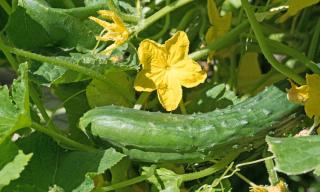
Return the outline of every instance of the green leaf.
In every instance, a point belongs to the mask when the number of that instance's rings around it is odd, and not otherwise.
[[[94,79],[88,86],[86,90],[86,94],[90,105],[93,109],[93,107],[109,105],[113,104],[122,106],[131,107],[134,105],[135,101],[135,92],[133,86],[133,80],[127,73],[123,72],[113,72],[106,74],[113,82],[117,82],[125,92],[126,98],[124,97],[111,87],[110,82],[104,82]]]
[[[3,136],[7,136],[19,129],[25,127],[30,126],[31,124],[29,105],[28,70],[28,63],[24,63],[19,65],[19,71],[20,77],[13,82],[12,88],[11,95],[9,94],[9,90],[6,86],[0,87],[0,144]]]
[[[65,192],[64,189],[63,189],[60,187],[56,185],[55,185],[51,187],[50,187],[48,192]]]
[[[280,138],[267,137],[266,140],[268,144],[270,151],[275,155],[276,169],[289,175],[295,175],[305,173],[310,171],[315,170],[315,174],[319,175],[320,163],[320,136],[306,136],[304,137]]]
[[[124,45],[113,51],[113,53],[109,56],[98,54],[86,53],[88,54],[74,53],[70,53],[70,57],[64,56],[57,57],[58,59],[62,59],[74,64],[75,65],[80,65],[89,69],[93,69],[99,73],[104,74],[108,72],[112,72],[134,70],[138,70],[139,64],[135,50],[130,49],[127,45]],[[90,77],[74,71],[66,69],[62,67],[52,65],[48,63],[44,63],[36,70],[34,74],[36,77],[37,82],[41,84],[41,85],[50,86],[53,84],[59,84],[72,83],[86,80],[91,78]],[[129,57],[124,57],[125,53],[129,53]]]
[[[86,182],[86,175],[89,173],[99,174],[110,168],[119,162],[124,156],[123,154],[116,152],[113,148],[103,151],[103,150],[91,153],[87,152],[71,151],[66,151],[57,145],[50,137],[37,133],[33,133],[33,134],[25,138],[18,140],[17,144],[26,153],[32,152],[33,156],[27,167],[22,173],[20,178],[12,182],[9,186],[4,189],[5,192],[11,192],[17,190],[21,186],[36,186],[35,191],[48,191],[49,187],[56,185],[67,191],[73,191]]]
[[[256,84],[256,83],[262,75],[262,73],[258,59],[258,53],[254,52],[247,52],[241,57],[238,70],[238,76],[237,80],[238,84],[238,90],[242,93],[246,93],[251,87],[251,86]]]
[[[200,112],[208,112],[218,108],[224,108],[230,105],[236,104],[240,101],[237,97],[235,93],[227,88],[225,83],[220,84],[216,85],[212,83],[210,84],[200,85],[200,86],[187,93],[185,102],[187,109],[189,113]]]
[[[98,175],[93,173],[89,173],[85,175],[85,179],[77,188],[72,191],[73,192],[79,192],[90,191],[95,188],[94,179],[95,175],[96,176]]]
[[[130,162],[129,158],[123,158],[118,164],[114,166],[110,169],[112,177],[111,184],[115,184],[129,179],[129,173],[128,171],[132,165],[131,164],[131,160]],[[134,190],[130,187],[132,186],[128,186],[117,190],[117,192],[125,192]]]
[[[155,185],[160,192],[180,192],[180,185],[182,184],[182,180],[181,176],[178,175],[172,171],[164,168],[158,168],[160,169],[156,169],[155,174],[148,178],[148,181]],[[143,174],[150,171],[151,168],[152,170],[152,167],[143,167]]]
[[[37,0],[19,0],[19,6],[20,6],[26,9],[26,13],[35,21],[43,27],[49,36],[52,41],[63,47],[68,47],[66,48],[75,47],[80,47],[91,48],[95,45],[96,41],[94,36],[95,32],[90,28],[89,28],[87,23],[77,17],[74,17],[65,12],[60,9],[54,8],[49,7],[49,5],[43,1]]]
[[[84,0],[84,2],[86,6],[90,6],[102,4],[107,4],[107,0]]]
[[[42,85],[50,87],[52,83],[61,77],[66,73],[67,69],[57,66],[46,63],[43,63],[33,74],[33,75],[37,75],[41,77],[41,78],[40,82],[38,79],[38,82]]]
[[[35,50],[40,47],[43,47],[48,45],[52,42],[49,36],[43,27],[29,16],[26,12],[24,8],[19,7],[11,14],[6,30],[6,34],[7,32],[8,37],[13,44],[20,48],[25,49]]]
[[[53,87],[53,90],[56,95],[63,101],[63,105],[66,111],[66,113],[68,121],[68,125],[69,129],[68,130],[70,137],[74,139],[83,143],[88,143],[90,142],[85,134],[80,130],[79,131],[78,124],[79,118],[83,116],[84,113],[90,109],[86,96],[85,91],[88,84],[87,82],[79,82],[77,83],[61,84]]]
[[[21,150],[18,150],[17,146],[11,141],[8,139],[1,144],[0,145],[0,149],[1,153],[0,158],[0,190],[1,192],[2,188],[9,184],[12,181],[20,177],[20,174],[28,163],[32,156],[32,154],[25,155]]]

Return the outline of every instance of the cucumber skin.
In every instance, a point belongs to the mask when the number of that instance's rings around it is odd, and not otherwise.
[[[141,111],[128,108],[113,106],[98,107],[87,112],[80,120],[80,128],[84,130],[91,122],[91,134],[111,143],[112,144],[123,149],[126,154],[133,159],[140,161],[153,162],[188,162],[203,161],[207,158],[217,157],[234,150],[243,149],[246,145],[250,144],[255,146],[264,142],[264,137],[271,129],[285,125],[284,120],[288,116],[297,110],[299,106],[288,101],[285,93],[275,87],[269,87],[258,95],[238,104],[222,109],[203,114],[185,115]]]

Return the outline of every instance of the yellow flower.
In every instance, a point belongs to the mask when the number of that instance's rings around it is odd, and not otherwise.
[[[107,10],[101,10],[97,12],[100,16],[106,19],[114,21],[112,22],[114,23],[110,23],[92,16],[90,17],[89,18],[104,28],[100,36],[96,36],[96,40],[101,41],[114,41],[114,43],[109,46],[103,51],[101,53],[105,54],[109,54],[112,50],[123,44],[128,38],[129,36],[129,32],[125,25],[121,19],[115,12]]]
[[[179,31],[172,37],[163,44],[159,44],[151,40],[147,39],[142,41],[139,46],[138,51],[139,60],[142,65],[142,69],[138,74],[135,80],[135,89],[138,91],[144,91],[149,92],[157,90],[158,98],[163,107],[168,111],[175,110],[182,98],[182,86],[189,88],[197,86],[199,84],[204,82],[206,78],[206,73],[201,68],[199,64],[188,57],[189,41],[185,32]]]
[[[232,17],[232,13],[230,12],[226,13],[225,15],[221,17],[217,8],[216,4],[214,0],[208,0],[207,3],[208,15],[210,23],[212,26],[207,31],[205,39],[207,43],[211,43],[215,41],[217,38],[221,37],[230,30],[231,26]]]
[[[286,4],[288,7],[288,9],[286,13],[281,16],[278,20],[280,22],[284,22],[290,17],[295,15],[301,11],[301,10],[305,8],[316,4],[320,2],[320,0],[288,0]]]
[[[293,102],[304,104],[306,113],[311,119],[313,116],[320,117],[320,76],[315,74],[309,75],[308,73],[306,76],[307,84],[299,87],[295,85],[295,84],[291,82],[291,88],[288,92],[288,99]]]
[[[279,183],[274,186],[257,186],[251,187],[250,192],[286,192],[288,191],[286,183],[282,181],[279,182]]]

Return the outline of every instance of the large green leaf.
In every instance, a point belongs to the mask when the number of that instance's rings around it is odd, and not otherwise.
[[[135,99],[135,92],[133,88],[133,80],[129,75],[124,72],[113,72],[106,74],[113,82],[117,82],[117,83],[125,93],[126,98],[114,90],[112,86],[111,88],[112,82],[104,82],[97,80],[94,79],[88,86],[86,90],[86,94],[88,99],[88,101],[91,107],[95,107],[109,105],[113,104],[122,106],[131,107],[134,105]]]
[[[80,47],[91,48],[96,44],[95,36],[95,32],[88,26],[88,22],[82,20],[69,14],[61,9],[51,8],[45,1],[39,0],[19,0],[19,6],[20,6],[26,9],[26,13],[35,21],[42,26],[47,33],[49,37],[52,41],[63,47]]]
[[[126,45],[124,45],[117,49],[109,56],[98,54],[93,54],[89,53],[85,54],[75,53],[71,53],[69,57],[63,56],[57,57],[57,59],[65,60],[76,65],[80,65],[89,69],[92,69],[102,74],[109,72],[125,71],[130,70],[137,70],[139,67],[137,57],[135,50],[133,50]],[[33,75],[38,76],[41,78],[36,78],[38,82],[43,85],[49,86],[53,84],[58,84],[71,83],[86,80],[91,78],[83,74],[57,66],[52,65],[48,63],[43,63]],[[131,54],[125,58],[124,55],[127,53]]]
[[[114,149],[103,150],[95,152],[66,151],[60,147],[49,137],[39,133],[35,133],[25,138],[21,139],[17,142],[20,148],[22,148],[25,153],[33,153],[33,157],[26,168],[21,174],[20,178],[11,183],[8,187],[3,190],[6,192],[11,192],[17,190],[23,186],[35,186],[35,191],[47,192],[50,186],[52,187],[56,185],[69,192],[74,190],[81,186],[84,186],[89,179],[85,177],[90,173],[95,175],[102,173],[116,164],[124,157],[124,155],[115,151]],[[91,189],[95,186],[91,185]]]
[[[148,181],[155,185],[160,192],[180,192],[180,186],[182,183],[182,177],[170,170],[163,168],[158,168],[160,169],[156,169],[155,174],[148,178]],[[149,171],[154,168],[150,167],[143,167],[144,173],[145,175],[147,172],[151,172]]]
[[[28,73],[28,67],[27,63],[22,63],[24,64],[20,64],[19,71],[20,75],[18,79],[13,82],[11,94],[10,95],[9,90],[7,86],[0,87],[0,144],[1,142],[1,138],[5,135],[9,135],[18,129],[31,125],[29,106]]]
[[[280,138],[267,137],[266,140],[269,146],[269,150],[275,155],[276,167],[277,170],[285,173],[289,175],[293,175],[305,173],[314,170],[315,174],[320,175],[320,136],[306,136],[304,137]]]
[[[60,85],[54,86],[53,89],[54,93],[63,101],[63,105],[66,111],[66,113],[68,121],[69,133],[70,137],[77,140],[77,141],[81,141],[83,143],[88,143],[89,141],[87,137],[84,134],[78,127],[78,122],[80,117],[82,117],[84,113],[90,109],[86,96],[85,91],[88,83],[86,82],[79,82],[77,83],[62,84]]]
[[[11,42],[13,42],[15,46],[25,49],[29,49],[33,50],[38,48],[39,47],[47,46],[48,45],[52,42],[48,34],[41,25],[31,18],[22,7],[18,7],[11,15],[9,19],[9,22],[6,29],[7,34]]]
[[[21,150],[18,150],[17,146],[11,141],[8,139],[6,140],[0,144],[0,149],[1,153],[0,158],[0,191],[13,180],[14,180],[20,177],[20,174],[28,163],[32,156],[32,154],[28,154],[28,155],[24,154]]]
[[[226,84],[220,84],[216,85],[216,84],[211,83],[209,84],[205,84],[191,90],[186,93],[186,95],[185,104],[189,113],[200,112],[208,112],[218,108],[224,108],[230,105],[231,105],[235,104],[239,102],[239,100],[233,91],[229,90],[226,86]]]

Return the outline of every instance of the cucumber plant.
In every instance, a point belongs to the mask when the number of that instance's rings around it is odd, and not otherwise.
[[[269,191],[320,191],[316,177],[319,173],[320,65],[320,20],[316,17],[319,13],[319,0],[294,1],[290,0],[265,1],[233,0],[134,0],[0,0],[0,192],[22,191],[27,192],[100,192],[105,191],[128,192],[158,192]],[[297,175],[313,171],[307,177]],[[283,173],[279,179],[278,172]]]

